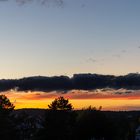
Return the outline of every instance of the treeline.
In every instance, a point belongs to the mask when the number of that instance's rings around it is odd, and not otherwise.
[[[120,88],[131,89],[140,89],[140,74],[138,73],[130,73],[130,74],[122,76],[107,75],[91,74],[74,74],[72,78],[71,78],[67,76],[60,76],[46,77],[40,76],[34,77],[30,77],[19,79],[4,79],[0,80],[0,91],[4,91],[12,89],[14,89],[22,91],[30,90],[33,91],[43,91],[62,90],[71,90],[75,89],[88,90],[100,88],[106,88],[106,87],[118,89]]]

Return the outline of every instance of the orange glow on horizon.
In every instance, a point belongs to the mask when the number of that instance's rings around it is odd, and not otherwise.
[[[139,110],[140,108],[140,100],[129,100],[129,101],[124,99],[119,100],[107,99],[100,99],[96,100],[92,99],[83,99],[75,100],[73,99],[69,101],[71,102],[74,107],[74,109],[80,109],[89,107],[90,105],[94,107],[99,108],[101,105],[104,111],[105,110],[125,110],[123,111],[128,110]],[[48,108],[48,104],[49,104],[54,100],[52,99],[48,99],[44,100],[40,100],[42,101],[34,100],[23,100],[19,102],[17,102],[13,105],[15,105],[15,109],[28,108],[46,108],[44,109]]]
[[[135,92],[128,94],[120,94],[122,95],[116,94],[111,94],[107,92],[98,94],[94,94],[87,91],[71,91],[65,94],[61,94],[56,92],[51,92],[47,93],[41,92],[20,92],[12,91],[8,91],[1,94],[5,94],[15,106],[15,109],[28,108],[44,108],[46,109],[51,102],[56,98],[59,96],[64,96],[64,97],[69,99],[69,100],[72,104],[75,110],[76,109],[80,109],[88,107],[91,105],[93,107],[97,107],[102,106],[103,110],[140,110],[140,91]]]

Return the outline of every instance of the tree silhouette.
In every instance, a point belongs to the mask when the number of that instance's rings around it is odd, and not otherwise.
[[[44,125],[44,127],[41,132],[40,130],[37,135],[36,137],[35,135],[35,140],[47,140],[45,139],[52,140],[74,140],[73,135],[74,126],[75,126],[76,115],[75,111],[72,110],[73,108],[71,103],[69,103],[69,100],[64,98],[64,97],[61,96],[57,98],[49,105],[48,104],[49,109],[47,110],[46,111]]]
[[[71,103],[69,103],[69,100],[64,98],[64,97],[61,96],[57,98],[49,105],[48,104],[49,109],[54,110],[72,110],[73,108]]]
[[[10,101],[5,95],[0,95],[0,138],[6,140],[14,139],[18,139],[18,137],[17,132],[15,128],[15,124],[13,124],[12,120],[13,118],[11,114],[10,114],[13,109],[14,111],[14,106]]]
[[[4,95],[0,95],[0,111],[2,111],[6,110],[4,111],[9,110],[13,110],[15,106],[11,103],[9,99]]]

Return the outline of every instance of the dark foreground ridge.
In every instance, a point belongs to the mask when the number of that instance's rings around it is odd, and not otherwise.
[[[68,111],[37,109],[21,109],[19,110],[15,110],[9,115],[11,116],[3,117],[1,115],[0,120],[4,127],[0,127],[1,129],[0,133],[1,139],[8,140],[12,139],[17,140],[15,139],[24,140],[134,140],[137,136],[137,131],[140,125],[139,116],[140,118],[140,111],[118,112],[109,111],[91,110],[92,109]]]
[[[132,73],[122,76],[107,75],[93,74],[87,73],[89,74],[74,74],[71,78],[67,76],[56,76],[50,77],[42,76],[28,77],[20,79],[4,79],[0,80],[0,91],[6,91],[11,89],[15,89],[21,91],[29,91],[27,90],[36,91],[45,91],[64,90],[71,90],[75,89],[88,90],[103,88],[113,88],[117,89],[121,88],[128,89],[140,89],[140,74],[138,73]]]

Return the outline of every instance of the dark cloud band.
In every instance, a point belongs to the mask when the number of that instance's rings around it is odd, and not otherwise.
[[[104,88],[113,88],[117,89],[121,88],[130,89],[140,89],[140,74],[138,73],[132,73],[127,75],[121,76],[108,75],[90,74],[74,74],[72,78],[65,76],[44,77],[42,76],[30,77],[19,79],[11,79],[5,80],[7,79],[0,80],[0,91],[6,91],[11,89],[15,89],[21,91],[29,91],[27,90],[36,91],[46,91],[61,90],[63,91],[76,89],[80,90],[88,90]]]

